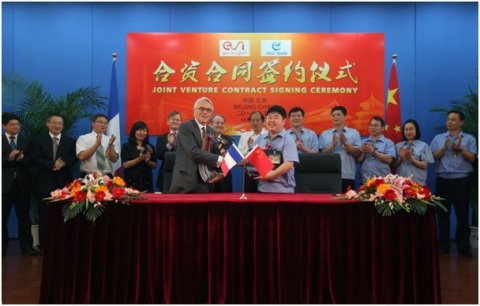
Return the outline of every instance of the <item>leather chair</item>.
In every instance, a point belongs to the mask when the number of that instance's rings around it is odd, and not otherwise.
[[[295,169],[295,178],[296,182],[295,193],[341,193],[341,188],[342,184],[341,173],[342,168],[340,155],[335,153],[299,153],[299,165]]]
[[[176,156],[176,152],[166,152],[164,158],[163,162],[164,164],[164,175],[163,180],[162,193],[169,193],[172,178],[173,174],[173,170],[175,163]]]

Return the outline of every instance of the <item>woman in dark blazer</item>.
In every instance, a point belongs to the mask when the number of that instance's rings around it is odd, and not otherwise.
[[[141,121],[137,121],[133,125],[130,131],[128,142],[122,145],[121,153],[121,157],[124,169],[124,180],[129,187],[133,187],[140,191],[149,192],[153,192],[153,170],[157,165],[155,157],[155,149],[149,142],[148,128],[145,122]]]

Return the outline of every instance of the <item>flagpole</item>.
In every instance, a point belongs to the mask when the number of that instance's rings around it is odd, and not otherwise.
[[[247,198],[245,194],[245,178],[246,166],[246,162],[243,166],[242,184],[242,194],[240,198],[241,199],[246,200]]]

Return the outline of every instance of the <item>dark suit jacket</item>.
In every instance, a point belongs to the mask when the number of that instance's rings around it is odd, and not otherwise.
[[[177,152],[170,191],[170,193],[194,193],[197,189],[200,178],[198,170],[198,163],[202,163],[213,169],[216,165],[219,155],[207,152],[201,150],[201,133],[194,118],[181,124],[178,131],[177,140]],[[214,134],[213,129],[207,125],[206,132],[208,134]]]
[[[175,152],[177,146],[175,146],[170,150],[167,149],[168,137],[170,131],[166,133],[161,135],[157,138],[157,144],[156,157],[158,160],[162,160],[161,166],[160,166],[157,179],[157,186],[161,192],[163,188],[163,180],[165,169],[163,160],[166,152]]]
[[[76,154],[76,141],[72,138],[62,134],[59,143],[55,159],[61,157],[65,164],[66,165],[59,170],[55,171],[53,169],[55,162],[53,159],[53,141],[49,134],[47,133],[36,138],[33,142],[31,156],[32,160],[38,166],[38,172],[36,176],[35,185],[36,189],[39,194],[50,194],[50,192],[58,188],[62,188],[73,181],[73,167],[78,161]]]
[[[17,150],[24,150],[24,158],[20,161],[15,160],[11,161],[9,160],[9,156],[12,151],[7,137],[3,133],[2,138],[2,193],[5,194],[9,192],[14,182],[14,175],[16,172],[16,179],[20,184],[20,189],[25,192],[30,192],[32,187],[32,181],[29,168],[32,164],[30,156],[30,147],[31,143],[29,139],[21,135],[18,135],[17,140]]]

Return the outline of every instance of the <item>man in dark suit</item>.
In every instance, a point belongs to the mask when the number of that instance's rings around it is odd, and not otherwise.
[[[29,168],[32,164],[28,153],[30,142],[27,138],[19,134],[21,128],[19,117],[12,113],[4,113],[2,116],[2,127],[5,132],[2,136],[2,256],[4,256],[8,247],[9,238],[8,231],[8,219],[13,205],[15,205],[15,209],[18,222],[18,229],[20,249],[25,254],[36,255],[39,253],[33,247],[33,239],[31,233],[30,206],[32,182]]]
[[[31,158],[38,168],[35,183],[38,198],[39,238],[41,252],[43,252],[43,248],[45,244],[45,239],[47,211],[47,207],[48,201],[43,199],[51,196],[50,193],[58,188],[61,189],[73,181],[73,173],[72,169],[78,160],[76,156],[76,140],[65,135],[62,135],[64,121],[62,116],[55,114],[48,117],[46,123],[49,132],[43,135],[39,136],[33,141],[31,153]]]
[[[194,118],[181,124],[179,128],[177,140],[177,152],[170,191],[170,193],[209,193],[208,183],[215,183],[224,178],[223,174],[215,172],[211,172],[211,176],[201,173],[202,166],[212,169],[220,166],[224,158],[220,155],[207,152],[207,143],[210,136],[214,136],[214,130],[208,125],[214,109],[213,103],[208,98],[202,97],[195,102],[194,107]]]
[[[157,186],[162,193],[163,190],[163,179],[165,171],[164,163],[163,161],[165,157],[165,152],[176,152],[177,145],[176,144],[176,139],[179,127],[182,121],[181,114],[177,111],[172,111],[168,116],[167,120],[167,124],[169,127],[169,132],[161,135],[157,138],[156,155],[157,159],[162,161],[158,174],[157,182]]]

